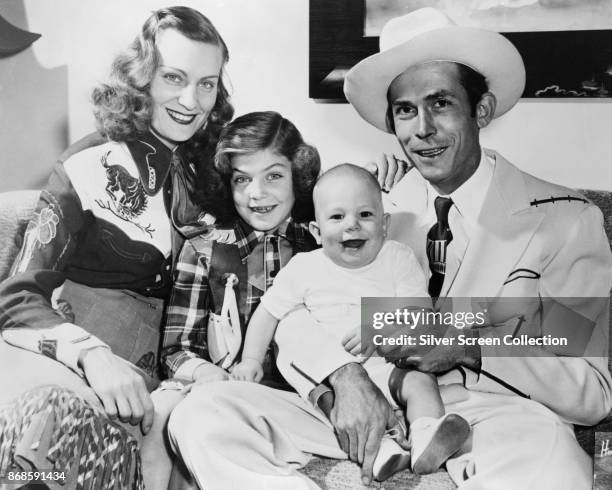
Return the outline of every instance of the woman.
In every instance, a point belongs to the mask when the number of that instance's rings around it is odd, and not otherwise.
[[[111,488],[110,481],[140,480],[135,445],[97,445],[98,438],[108,443],[110,430],[121,441],[121,428],[108,421],[116,418],[141,430],[131,430],[137,441],[145,434],[143,453],[152,438],[157,446],[162,435],[152,430],[154,409],[149,391],[157,385],[157,355],[163,302],[169,291],[174,257],[185,239],[204,230],[217,217],[224,217],[224,208],[216,204],[223,188],[212,167],[212,156],[221,127],[234,113],[221,77],[228,58],[227,46],[211,22],[198,11],[185,7],[159,9],[146,21],[130,48],[113,62],[111,82],[94,90],[93,99],[99,134],[78,142],[63,155],[44,189],[9,279],[0,286],[0,326],[4,341],[0,345],[0,361],[4,367],[2,403],[39,385],[53,384],[76,391],[96,408],[82,404],[68,411],[65,391],[44,389],[25,395],[0,417],[5,447],[17,447],[14,454],[0,450],[0,474],[19,456],[31,461],[32,470],[54,468],[74,475],[77,471],[75,451],[84,442],[78,473],[92,479],[102,488]],[[23,455],[18,443],[37,433],[39,449]],[[151,479],[152,473],[144,469],[147,488],[164,485]],[[196,177],[202,184],[197,207],[194,189]],[[53,411],[40,415],[48,405]],[[107,471],[117,463],[118,471]]]

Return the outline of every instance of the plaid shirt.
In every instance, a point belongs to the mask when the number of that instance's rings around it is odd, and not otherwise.
[[[214,230],[207,235],[186,241],[179,255],[175,270],[174,283],[167,309],[161,356],[169,376],[173,376],[182,364],[191,359],[203,359],[210,362],[207,341],[208,317],[213,304],[208,274],[212,258],[213,243],[217,242],[234,245],[238,248],[241,261],[246,265],[249,277],[263,275],[261,283],[265,285],[263,290],[248,282],[244,308],[238,308],[244,311],[245,323],[249,320],[266,288],[272,284],[273,278],[282,266],[279,240],[286,240],[293,254],[317,248],[307,229],[307,225],[288,221],[283,224],[275,234],[267,234],[254,230],[241,220],[237,220],[231,228]],[[270,349],[264,363],[264,378],[268,377],[277,378],[273,356]],[[259,268],[260,263],[252,253],[263,248],[263,267]]]

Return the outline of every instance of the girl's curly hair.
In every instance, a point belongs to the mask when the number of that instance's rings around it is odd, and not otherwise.
[[[226,126],[221,132],[215,153],[215,166],[219,173],[225,186],[224,197],[227,201],[225,206],[236,214],[231,195],[232,157],[236,155],[249,154],[268,149],[288,159],[291,163],[293,188],[295,201],[292,211],[292,218],[297,222],[307,222],[314,219],[314,208],[312,198],[312,191],[320,170],[320,158],[317,149],[313,146],[305,143],[300,133],[293,123],[282,117],[279,113],[271,111],[249,113],[237,118]]]
[[[229,59],[228,49],[224,41],[210,20],[195,9],[180,6],[158,9],[144,23],[141,31],[125,52],[117,56],[112,65],[110,81],[95,88],[92,94],[95,116],[98,130],[109,139],[116,141],[130,141],[136,139],[138,134],[149,130],[152,118],[152,103],[149,89],[159,63],[156,40],[159,31],[170,28],[175,29],[189,39],[217,46],[221,49],[224,67]],[[215,148],[221,129],[233,116],[233,108],[222,76],[219,80],[217,98],[206,125],[199,129],[190,140],[181,145],[184,156],[195,165],[202,187],[198,191],[200,201],[204,209],[212,214],[218,209],[217,194],[222,186],[212,164]]]

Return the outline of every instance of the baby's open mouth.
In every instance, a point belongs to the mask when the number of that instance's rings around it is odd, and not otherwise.
[[[365,244],[366,240],[362,239],[350,239],[341,242],[344,247],[347,248],[354,249],[358,249],[362,247]]]

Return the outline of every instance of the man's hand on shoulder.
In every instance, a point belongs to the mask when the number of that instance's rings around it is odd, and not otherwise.
[[[351,363],[340,368],[329,376],[329,381],[335,393],[335,401],[330,416],[330,420],[336,431],[339,442],[343,450],[349,455],[350,459],[362,464],[362,478],[365,484],[371,483],[373,463],[378,453],[381,440],[386,430],[399,424],[392,408],[380,390],[371,380],[362,366],[356,363]]]
[[[374,161],[366,164],[365,168],[373,174],[374,174],[378,181],[381,188],[384,192],[389,192],[414,166],[412,163],[398,158],[394,155],[382,154]]]
[[[122,421],[135,425],[140,424],[143,434],[147,434],[153,424],[154,407],[143,378],[138,374],[122,359],[117,356],[107,347],[96,347],[81,352],[79,363],[89,384],[101,401],[107,414],[111,418],[117,417]]]

